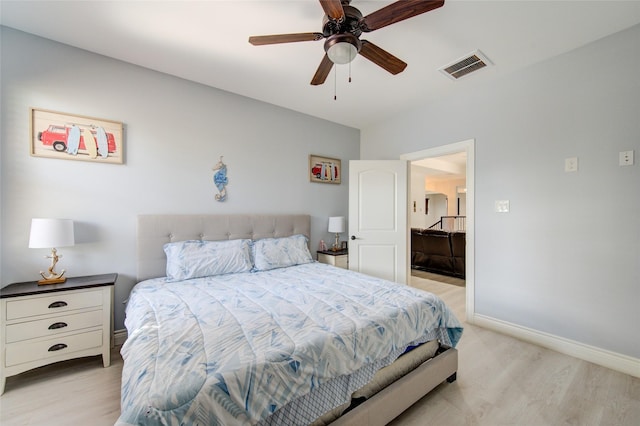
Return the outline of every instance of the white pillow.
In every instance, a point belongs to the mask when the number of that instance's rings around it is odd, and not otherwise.
[[[252,267],[250,252],[250,239],[239,239],[237,240],[211,241],[191,240],[165,244],[164,249],[167,259],[166,273],[167,281],[177,281],[195,278],[250,271]]]
[[[268,238],[252,241],[252,250],[254,265],[254,271],[263,271],[313,262],[313,258],[309,251],[307,244],[308,240],[306,236],[299,234],[294,236],[279,238]]]

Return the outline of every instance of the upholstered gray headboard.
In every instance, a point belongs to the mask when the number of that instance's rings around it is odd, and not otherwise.
[[[151,278],[162,277],[166,275],[166,257],[162,246],[169,242],[189,240],[205,240],[209,241],[247,238],[256,239],[275,237],[284,237],[298,234],[302,234],[310,238],[310,215],[139,215],[137,226],[137,280],[140,281]]]

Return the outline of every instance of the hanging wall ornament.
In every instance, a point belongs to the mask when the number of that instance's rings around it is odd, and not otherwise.
[[[227,193],[226,190],[226,186],[228,182],[227,175],[227,166],[222,161],[223,156],[220,156],[220,160],[218,162],[213,168],[216,173],[214,174],[213,181],[219,192],[219,193],[215,195],[215,200],[222,202],[226,200]]]

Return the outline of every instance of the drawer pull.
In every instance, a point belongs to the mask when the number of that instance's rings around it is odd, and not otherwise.
[[[60,343],[52,346],[48,349],[49,352],[58,351],[67,348],[67,345],[62,343]]]
[[[49,326],[48,329],[51,330],[63,328],[68,326],[68,324],[63,322],[56,322],[58,323],[54,323]]]
[[[57,308],[64,307],[68,305],[66,302],[62,301],[57,301],[52,303],[47,307],[51,309],[53,308]]]

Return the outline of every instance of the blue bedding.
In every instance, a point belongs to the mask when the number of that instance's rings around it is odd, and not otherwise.
[[[319,263],[311,263],[261,272],[246,272],[167,283],[164,278],[142,281],[132,290],[126,311],[128,338],[121,351],[124,360],[120,424],[162,424],[243,425],[266,424],[276,410],[282,412],[290,408],[297,398],[318,393],[328,393],[330,400],[308,414],[311,419],[335,405],[348,401],[352,392],[372,377],[376,370],[392,362],[409,346],[435,339],[448,346],[456,346],[463,329],[453,314],[437,296],[417,289]],[[334,386],[329,392],[317,392],[330,384]],[[295,418],[301,424],[309,423],[309,418]]]

